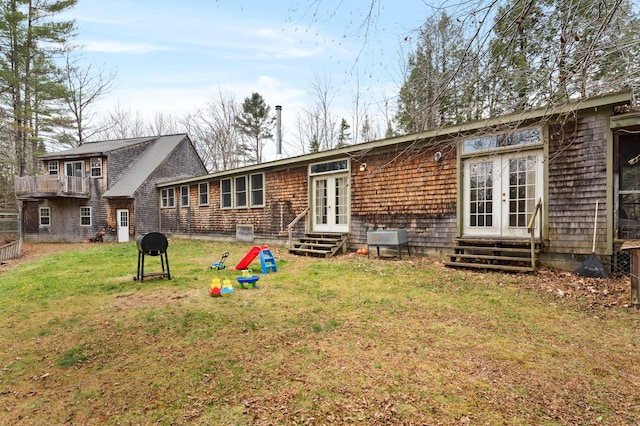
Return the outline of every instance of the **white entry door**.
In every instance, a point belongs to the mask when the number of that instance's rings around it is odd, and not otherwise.
[[[312,218],[313,230],[323,232],[348,232],[349,224],[349,174],[336,174],[334,175],[325,175],[313,177],[312,192]]]
[[[117,221],[117,238],[119,243],[129,242],[129,211],[125,209],[116,209]]]
[[[463,229],[464,236],[493,236],[514,237],[529,236],[527,227],[538,199],[542,198],[543,178],[543,156],[542,151],[504,154],[466,160],[464,164]],[[540,223],[536,220],[536,229]]]

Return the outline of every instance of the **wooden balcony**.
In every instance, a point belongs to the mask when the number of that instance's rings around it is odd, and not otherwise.
[[[54,198],[58,197],[67,198],[89,198],[89,177],[84,178],[71,176],[53,175],[45,175],[43,176],[21,176],[15,177],[15,190],[17,198]]]

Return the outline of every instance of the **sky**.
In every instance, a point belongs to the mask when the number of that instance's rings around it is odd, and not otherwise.
[[[283,148],[286,154],[295,154],[297,147],[295,126],[296,114],[311,107],[313,82],[320,80],[331,85],[331,106],[334,113],[349,120],[353,113],[353,102],[359,86],[360,99],[369,106],[372,115],[382,114],[385,101],[394,103],[402,80],[402,63],[408,55],[416,31],[433,11],[425,0],[187,0],[78,0],[78,4],[61,18],[75,20],[78,32],[74,42],[79,45],[82,62],[115,73],[114,89],[95,104],[94,112],[103,113],[119,106],[150,121],[159,113],[180,117],[204,107],[208,101],[219,97],[220,91],[231,94],[239,103],[255,92],[259,92],[275,112],[275,105],[282,105]]]

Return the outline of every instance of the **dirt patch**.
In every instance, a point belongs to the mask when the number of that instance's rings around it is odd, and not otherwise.
[[[200,298],[202,292],[198,290],[185,291],[180,291],[173,289],[158,289],[151,293],[129,293],[117,295],[114,300],[113,305],[118,308],[123,309],[150,308],[156,309],[164,307],[170,304],[181,303],[193,298]]]

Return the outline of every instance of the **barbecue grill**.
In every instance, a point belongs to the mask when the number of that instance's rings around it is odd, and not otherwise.
[[[156,232],[150,232],[137,238],[136,242],[138,251],[138,266],[137,275],[134,280],[144,281],[144,277],[165,277],[170,280],[171,279],[167,252],[168,244],[168,240],[162,233]],[[152,273],[145,275],[144,272],[145,255],[154,256],[159,256],[161,261],[162,271],[161,273]],[[166,273],[165,270],[165,262],[166,264]]]

